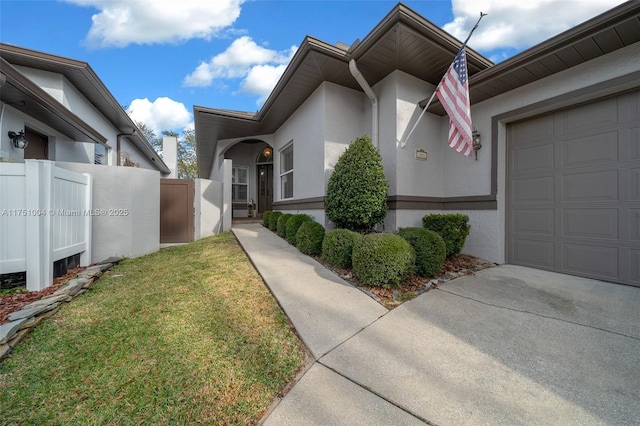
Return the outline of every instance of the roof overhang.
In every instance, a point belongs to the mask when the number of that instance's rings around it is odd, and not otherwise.
[[[461,42],[402,4],[398,4],[362,41],[358,41],[349,47],[334,46],[312,37],[306,37],[264,105],[256,114],[194,106],[196,145],[200,177],[208,177],[218,140],[249,137],[261,134],[271,134],[277,130],[324,81],[363,92],[361,88],[349,70],[349,61],[353,58],[367,81],[372,87],[395,70],[400,70],[436,85],[460,48]],[[493,64],[472,49],[468,49],[468,66],[470,75],[477,73]]]
[[[640,1],[629,1],[558,35],[492,67],[469,77],[470,101],[472,105],[499,95],[625,47],[640,41]],[[440,115],[445,115],[444,109],[436,100],[429,108],[429,112]],[[420,103],[423,108],[426,104],[427,98]]]
[[[107,139],[51,96],[17,70],[1,57],[0,60],[1,76],[5,81],[0,90],[0,101],[44,123],[73,140],[91,142],[106,145]]]
[[[127,137],[162,173],[171,173],[169,169],[149,143],[126,112],[113,96],[88,63],[7,44],[0,42],[0,55],[4,62],[2,68],[4,74],[5,62],[11,65],[14,70],[19,73],[14,66],[21,66],[61,74],[86,97],[89,102],[94,105],[105,118],[110,121],[120,134],[137,134]],[[55,99],[50,97],[58,105],[50,113],[66,108]],[[27,78],[22,76],[23,80],[31,83],[31,85],[43,92],[45,92]],[[2,87],[3,96],[6,88]],[[48,126],[51,122],[44,121]],[[84,140],[84,138],[80,139],[74,138],[74,140]],[[72,136],[61,131],[64,135]]]

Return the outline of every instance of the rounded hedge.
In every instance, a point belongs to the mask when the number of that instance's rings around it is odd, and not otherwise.
[[[309,255],[320,255],[322,251],[322,244],[324,239],[325,233],[324,227],[318,223],[313,221],[308,221],[301,224],[296,234],[296,247],[303,253]]]
[[[442,237],[446,245],[446,258],[460,253],[470,230],[469,219],[468,215],[451,213],[452,214],[430,214],[423,217],[423,227],[436,232]]]
[[[277,233],[280,237],[285,238],[286,236],[286,227],[288,220],[294,215],[286,213],[279,216],[277,223]]]
[[[334,229],[326,233],[322,246],[322,258],[330,264],[330,265],[342,268],[350,268],[352,265],[352,255],[355,242],[360,238],[363,238],[361,234],[345,229]]]
[[[296,243],[296,235],[299,228],[303,223],[308,221],[312,221],[312,219],[309,215],[305,214],[295,214],[287,221],[286,228],[286,239],[290,244],[295,245]]]
[[[262,216],[263,221],[263,225],[268,228],[269,226],[269,218],[272,211],[267,211],[263,212],[263,218]]]
[[[282,212],[278,211],[273,211],[269,216],[269,221],[268,228],[273,231],[277,231],[277,225],[279,217],[283,214]]]
[[[353,249],[352,261],[355,276],[364,284],[387,288],[402,281],[412,271],[415,260],[415,252],[409,243],[398,235],[387,233],[367,234],[357,241]]]
[[[439,276],[446,257],[446,244],[440,235],[433,231],[424,228],[411,227],[407,228],[402,228],[398,230],[398,234],[410,243],[414,250],[416,255],[415,264],[415,273],[420,276],[427,277],[434,277]]]

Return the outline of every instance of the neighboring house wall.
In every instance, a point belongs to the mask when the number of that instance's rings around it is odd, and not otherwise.
[[[160,172],[130,167],[105,167],[97,165],[63,162],[57,162],[55,166],[82,173],[90,173],[93,177],[93,210],[101,213],[93,216],[92,237],[92,260],[99,261],[114,256],[136,257],[157,251],[159,247]]]

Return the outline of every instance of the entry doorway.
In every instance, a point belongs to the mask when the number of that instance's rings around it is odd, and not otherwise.
[[[257,212],[259,216],[266,211],[272,210],[273,194],[273,163],[257,164],[257,180],[258,178],[257,187],[258,189]]]
[[[45,160],[49,159],[48,152],[48,137],[27,128],[25,130],[25,135],[28,143],[24,150],[24,159],[32,159]]]

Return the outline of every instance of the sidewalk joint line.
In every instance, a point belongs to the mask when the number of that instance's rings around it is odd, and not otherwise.
[[[434,423],[413,412],[392,400],[379,393],[375,391],[371,388],[362,384],[343,374],[332,367],[324,363],[320,359],[316,361],[316,362],[332,371],[338,375],[351,382],[361,388],[373,394],[387,402],[406,413],[430,426],[438,426]]]
[[[454,296],[455,296],[469,300],[471,300],[484,305],[500,308],[516,312],[524,313],[548,319],[556,320],[601,331],[618,335],[636,340],[640,340],[640,337],[638,337],[619,332],[598,327],[573,321],[555,317],[520,309],[508,307],[486,302],[468,296],[464,296],[438,287],[434,289]]]

